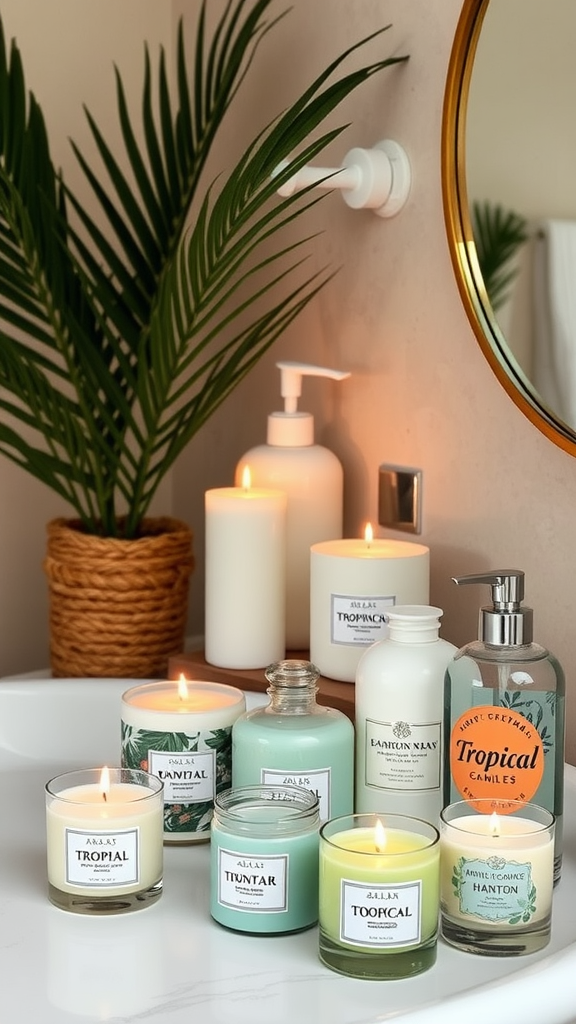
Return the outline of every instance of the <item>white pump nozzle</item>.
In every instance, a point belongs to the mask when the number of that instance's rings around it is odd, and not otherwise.
[[[268,426],[267,443],[274,446],[291,447],[307,446],[314,444],[314,423],[312,414],[298,411],[298,401],[302,392],[302,377],[313,376],[342,380],[349,377],[351,373],[294,361],[281,361],[276,364],[281,372],[281,394],[284,399],[284,411],[273,413],[268,417]]]
[[[284,413],[297,413],[298,400],[302,392],[302,376],[309,376],[325,377],[336,380],[342,380],[350,377],[350,373],[314,365],[290,361],[281,361],[276,364],[281,372],[281,394],[284,399]]]

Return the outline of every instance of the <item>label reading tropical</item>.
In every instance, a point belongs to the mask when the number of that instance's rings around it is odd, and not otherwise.
[[[395,596],[374,596],[366,597],[331,594],[330,633],[331,643],[352,646],[368,646],[375,642],[386,638],[388,634],[386,619],[386,610],[395,604]]]
[[[525,717],[510,708],[485,705],[468,709],[453,725],[450,741],[450,767],[454,784],[464,799],[471,800],[485,798],[529,802],[539,788],[544,772],[544,745],[538,729]]]
[[[153,731],[136,728],[122,721],[122,766],[147,771],[161,779],[164,784],[164,834],[180,838],[209,830],[213,812],[214,796],[231,787],[232,771],[231,727],[191,734]]]
[[[132,885],[139,882],[140,865],[139,850],[139,829],[135,828],[94,833],[79,829],[65,828],[66,876],[67,884],[76,886],[102,888]]]
[[[418,944],[421,939],[422,882],[418,880],[404,883],[378,884],[365,884],[343,879],[341,885],[340,940],[348,944],[366,947],[397,948]]]

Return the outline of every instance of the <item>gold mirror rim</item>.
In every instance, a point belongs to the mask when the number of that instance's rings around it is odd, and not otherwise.
[[[540,431],[563,450],[576,456],[576,433],[541,402],[531,383],[516,362],[507,345],[492,311],[484,288],[475,250],[466,186],[466,120],[469,91],[475,55],[484,19],[490,0],[464,0],[453,43],[447,74],[443,105],[441,150],[442,168],[442,192],[445,224],[451,260],[461,298],[477,340],[496,377],[517,406]]]

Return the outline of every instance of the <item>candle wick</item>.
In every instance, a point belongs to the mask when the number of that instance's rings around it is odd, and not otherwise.
[[[104,802],[107,802],[107,796],[106,792],[103,792],[102,794]]]

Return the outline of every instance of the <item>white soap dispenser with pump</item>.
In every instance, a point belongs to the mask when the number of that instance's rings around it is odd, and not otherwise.
[[[281,394],[284,400],[284,410],[271,413],[268,418],[267,442],[248,451],[239,461],[236,470],[236,484],[240,486],[245,466],[249,467],[252,486],[284,490],[287,496],[286,545],[286,648],[291,651],[309,650],[310,634],[310,546],[321,541],[341,538],[343,530],[343,470],[340,462],[332,451],[314,442],[314,419],[311,413],[298,411],[298,403],[302,390],[302,379],[306,376],[318,376],[340,381],[348,377],[349,373],[299,362],[281,361],[276,364],[281,371]]]

